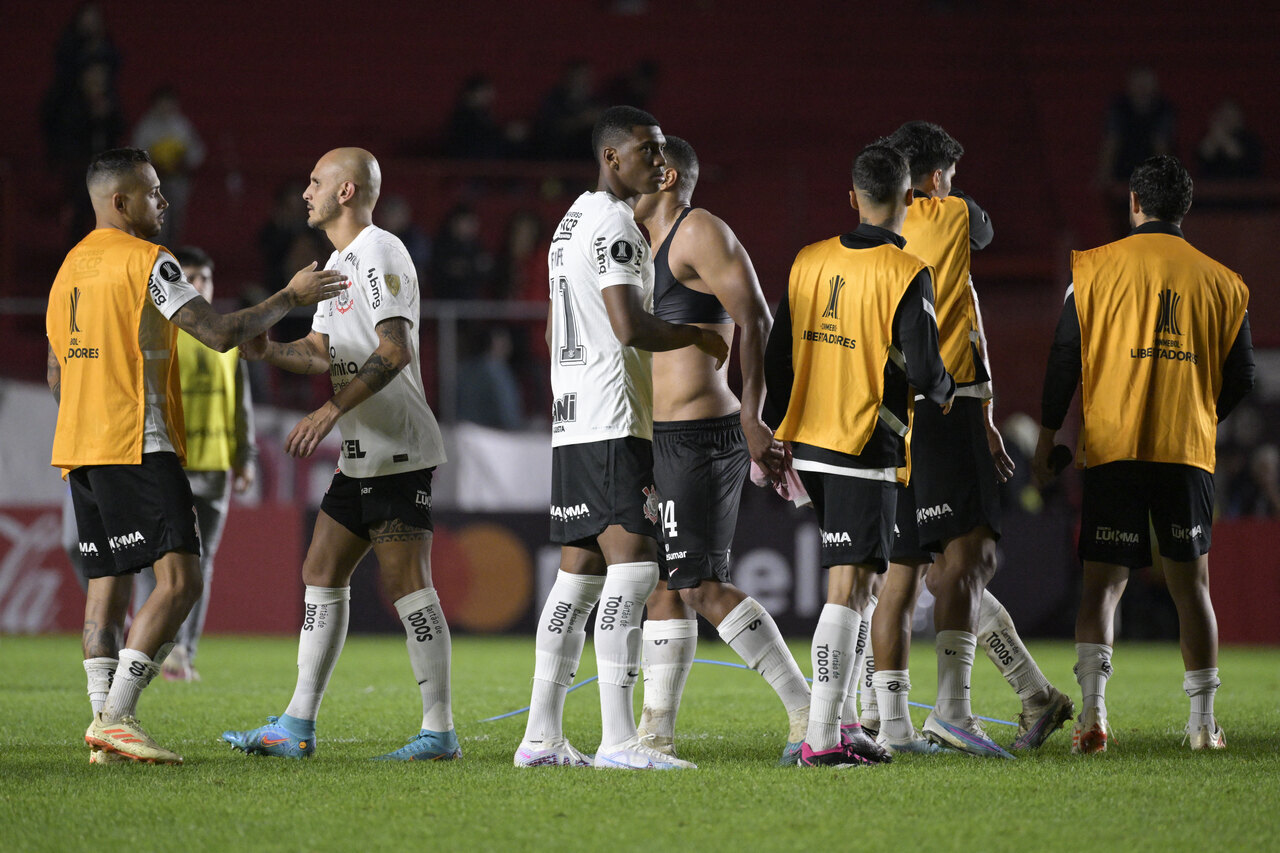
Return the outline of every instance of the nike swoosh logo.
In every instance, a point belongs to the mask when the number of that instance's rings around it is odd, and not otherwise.
[[[263,746],[272,746],[287,742],[289,739],[288,737],[274,738],[264,737],[260,738]]]

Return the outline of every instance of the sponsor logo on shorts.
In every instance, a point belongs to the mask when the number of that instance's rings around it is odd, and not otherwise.
[[[585,502],[576,505],[568,506],[564,506],[550,505],[550,515],[553,520],[565,522],[581,518],[590,517],[591,513],[590,509]]]
[[[917,524],[922,524],[928,521],[935,520],[955,514],[949,504],[945,502],[934,506],[916,508],[916,515]]]
[[[430,509],[431,505],[431,495],[424,490],[417,490],[415,497],[415,505],[423,508]]]
[[[372,487],[367,486],[363,486],[360,490],[360,495],[367,495],[372,493]]]
[[[642,493],[645,499],[643,509],[645,517],[650,523],[655,524],[659,523],[661,508],[661,503],[655,486],[650,485],[642,489]]]
[[[79,551],[82,556],[95,555],[99,553],[94,542],[79,542]]]
[[[1173,524],[1171,530],[1173,538],[1182,541],[1192,541],[1203,537],[1202,525],[1195,525],[1189,528]]]
[[[1095,542],[1104,543],[1109,543],[1125,545],[1135,545],[1139,543],[1140,537],[1138,533],[1134,532],[1124,531],[1105,526],[1101,526],[1095,529]]]
[[[822,547],[830,547],[840,545],[851,545],[853,540],[847,531],[821,531]]]
[[[670,552],[666,555],[668,559],[683,559],[687,557],[687,551],[679,551],[677,552]],[[671,573],[675,573],[675,569],[670,569]]]
[[[125,548],[140,544],[145,544],[146,540],[140,531],[136,531],[118,536],[109,537],[108,544],[113,552],[117,552]]]

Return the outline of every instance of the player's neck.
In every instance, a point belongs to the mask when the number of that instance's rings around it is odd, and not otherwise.
[[[641,194],[622,184],[611,170],[602,169],[597,183],[596,192],[604,192],[616,198],[634,208]]]
[[[371,217],[363,217],[347,216],[340,218],[324,229],[326,235],[337,251],[342,251],[367,227],[371,224]]]
[[[640,223],[648,232],[652,244],[656,247],[664,241],[672,228],[683,212],[691,206],[688,202],[683,202],[673,198],[669,200],[664,198],[651,210],[647,211]]]

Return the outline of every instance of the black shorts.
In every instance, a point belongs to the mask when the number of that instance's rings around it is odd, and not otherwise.
[[[1084,469],[1080,535],[1078,553],[1081,559],[1138,568],[1152,564],[1149,527],[1154,529],[1161,555],[1172,560],[1193,561],[1210,549],[1214,491],[1212,474],[1194,466],[1136,461],[1118,461]]]
[[[433,467],[413,471],[367,478],[351,478],[337,470],[321,502],[320,510],[362,539],[369,540],[371,528],[381,523],[394,520],[402,522],[412,528],[429,531],[434,530],[431,515],[432,481]]]
[[[85,466],[73,469],[69,476],[73,507],[79,533],[80,564],[87,579],[125,575],[153,565],[164,554],[175,551],[199,555],[201,551],[193,497],[188,480],[174,452],[143,453],[140,464]]]
[[[897,507],[894,529],[894,539],[891,557],[891,562],[907,565],[921,565],[933,562],[933,554],[921,547],[916,519],[916,506],[913,486],[898,484]]]
[[[893,550],[894,526],[898,496],[898,484],[894,481],[883,481],[859,477],[799,470],[798,475],[812,501],[818,517],[821,539],[821,565],[825,568],[838,565],[868,564],[883,574]]]
[[[998,478],[987,440],[982,401],[974,397],[956,397],[950,412],[944,416],[939,406],[927,400],[916,402],[911,438],[912,474],[919,542],[926,551],[941,552],[949,541],[982,525],[989,527],[998,541],[1001,531],[1001,510]]]
[[[552,491],[550,513],[550,538],[553,543],[569,545],[593,539],[609,526],[618,524],[630,532],[656,539],[660,508],[658,494],[654,485],[652,442],[628,435],[622,438],[554,447],[552,463]]]
[[[729,583],[729,560],[743,486],[750,460],[738,413],[721,417],[688,421],[654,422],[654,477],[661,501],[659,530],[660,556],[670,589],[692,588],[707,580]]]

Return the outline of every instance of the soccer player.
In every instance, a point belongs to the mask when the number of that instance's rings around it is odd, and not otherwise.
[[[653,485],[651,353],[696,346],[708,364],[698,370],[718,370],[728,355],[722,335],[692,324],[673,325],[651,315],[655,273],[648,245],[635,222],[634,205],[641,196],[657,192],[664,179],[663,135],[654,117],[633,107],[615,106],[605,111],[594,127],[593,144],[599,175],[596,191],[583,193],[563,217],[552,239],[548,257],[551,304],[548,319],[554,401],[551,539],[561,545],[561,567],[538,621],[531,709],[524,737],[513,759],[516,766],[589,766],[594,762],[569,744],[562,731],[563,703],[581,657],[588,615],[599,600],[595,634],[602,716],[602,740],[593,765],[602,768],[669,769],[694,767],[639,741],[631,699],[641,660],[641,611],[658,578],[656,531],[660,501]]]
[[[411,668],[420,689],[423,709],[420,732],[404,746],[378,758],[390,760],[448,760],[462,756],[452,719],[450,688],[451,643],[449,629],[431,579],[431,493],[434,468],[446,461],[440,431],[422,388],[417,327],[421,294],[412,261],[400,239],[371,223],[381,184],[380,166],[372,154],[360,148],[338,148],[319,158],[304,194],[310,227],[323,231],[336,249],[325,265],[353,284],[348,292],[316,311],[309,335],[291,343],[270,342],[261,336],[242,347],[242,356],[304,374],[329,373],[335,394],[321,407],[303,418],[287,436],[285,450],[294,457],[309,457],[336,424],[343,438],[338,468],[323,499],[303,567],[305,616],[300,634],[296,688],[284,713],[255,730],[223,732],[223,739],[249,754],[302,758],[315,753],[317,712],[347,634],[351,575],[370,548],[378,561],[381,582],[404,626]]]
[[[668,577],[649,598],[643,632],[644,705],[639,730],[643,742],[674,756],[674,725],[682,691],[693,661],[697,638],[696,611],[716,627],[722,639],[775,689],[791,721],[784,763],[796,764],[808,719],[810,689],[770,614],[730,581],[729,557],[745,475],[753,457],[770,476],[781,477],[786,460],[785,450],[761,417],[764,395],[763,356],[772,320],[750,259],[729,226],[706,210],[692,208],[691,197],[699,176],[698,156],[684,139],[666,136],[664,177],[659,192],[641,196],[634,212],[655,246],[653,315],[672,323],[694,323],[719,335],[730,346],[736,325],[741,327],[742,402],[729,390],[726,367],[719,369],[697,349],[682,349],[654,354],[654,476],[662,507],[659,527]]]
[[[225,525],[231,490],[243,495],[255,482],[257,454],[247,364],[241,361],[236,346],[224,353],[209,348],[184,331],[179,331],[177,345],[184,416],[187,457],[185,468],[192,489],[201,541],[201,567],[204,592],[179,630],[174,647],[162,665],[162,674],[168,680],[199,681],[194,662],[208,608],[214,560]],[[206,301],[213,302],[213,261],[199,248],[187,246],[173,252],[187,280]],[[134,600],[139,608],[156,584],[154,574],[149,567],[141,570],[135,583]]]
[[[88,580],[82,644],[93,720],[85,734],[92,764],[121,759],[152,763],[182,763],[182,756],[155,743],[136,719],[137,700],[173,647],[175,635],[201,594],[200,549],[191,489],[181,467],[186,457],[176,349],[177,326],[220,352],[268,329],[293,307],[314,304],[345,290],[338,275],[309,269],[299,272],[284,289],[255,306],[227,315],[217,314],[186,279],[175,257],[147,239],[158,236],[167,206],[147,151],[115,148],[100,154],[89,164],[86,180],[97,227],[69,252],[52,285],[46,319],[48,340],[47,381],[59,407],[51,460],[70,480],[82,568]],[[151,565],[157,588],[134,618],[124,647],[124,627],[135,573]]]
[[[766,352],[766,375],[772,407],[786,409],[774,437],[792,442],[793,462],[819,517],[822,565],[828,569],[827,603],[820,615],[812,644],[813,685],[810,718],[799,764],[849,766],[866,763],[840,735],[840,716],[853,675],[856,640],[875,576],[884,572],[890,555],[896,510],[898,469],[905,467],[910,401],[908,383],[945,412],[951,405],[956,386],[940,358],[933,306],[932,273],[926,261],[903,250],[902,225],[913,199],[907,161],[897,149],[880,142],[866,147],[855,159],[850,199],[862,222],[854,232],[805,247],[793,262],[787,299],[780,304]]]
[[[1216,426],[1253,387],[1254,365],[1247,309],[1249,293],[1239,275],[1191,247],[1179,227],[1192,201],[1192,180],[1177,158],[1160,154],[1134,169],[1130,182],[1130,236],[1091,250],[1071,253],[1072,275],[1050,354],[1042,400],[1042,426],[1032,470],[1041,483],[1054,477],[1049,458],[1078,382],[1082,384],[1082,425],[1079,456],[1084,468],[1079,552],[1084,572],[1082,599],[1076,625],[1077,675],[1084,701],[1073,732],[1072,753],[1104,752],[1110,735],[1103,694],[1112,670],[1115,610],[1132,569],[1151,566],[1150,528],[1154,530],[1168,588],[1178,611],[1185,674],[1183,685],[1192,706],[1186,730],[1192,750],[1225,748],[1226,742],[1212,705],[1219,685],[1217,627],[1209,591],[1208,559],[1213,508]]]
[[[918,582],[910,580],[936,555],[924,578],[934,597],[939,697],[923,728],[925,736],[936,743],[973,754],[1010,756],[988,737],[970,708],[970,674],[979,633],[985,650],[1023,701],[1016,748],[1036,748],[1074,711],[1070,699],[1049,684],[1019,639],[1007,610],[984,589],[996,570],[996,546],[1001,524],[998,485],[1012,475],[1013,463],[993,422],[991,380],[979,307],[970,276],[970,254],[990,243],[993,232],[989,217],[976,203],[951,187],[963,147],[935,123],[916,121],[905,123],[888,140],[908,158],[915,200],[901,230],[909,250],[929,262],[935,271],[937,321],[943,360],[957,382],[955,407],[947,416],[929,400],[917,400],[912,442],[912,478],[900,505],[899,527],[917,526],[897,545],[902,555],[884,621],[884,632],[899,632],[908,621]],[[879,700],[883,740],[910,749],[916,740],[906,712],[907,675],[904,643],[874,631],[873,638],[900,651],[885,658],[877,649],[876,692],[899,693],[887,707]]]

